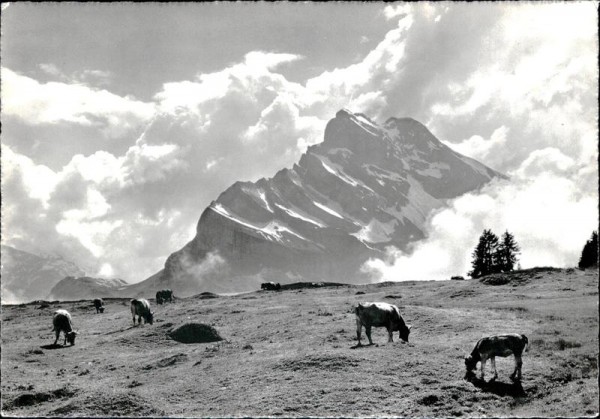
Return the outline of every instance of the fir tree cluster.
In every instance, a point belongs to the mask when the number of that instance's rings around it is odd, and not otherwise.
[[[598,267],[598,232],[594,231],[590,240],[588,240],[584,246],[579,262],[578,266],[580,269],[584,269],[592,267]]]
[[[493,273],[506,272],[513,271],[518,260],[517,255],[521,251],[513,235],[507,231],[500,238],[493,233],[490,229],[485,229],[480,237],[477,245],[472,254],[472,270],[468,274],[473,278],[478,278]]]

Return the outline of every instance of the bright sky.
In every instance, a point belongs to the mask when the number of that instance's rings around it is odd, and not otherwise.
[[[467,272],[471,251],[485,227],[500,235],[508,228],[522,247],[521,266],[573,266],[598,220],[597,116],[598,66],[597,2],[539,3],[331,3],[208,3],[186,4],[16,3],[2,6],[2,243],[27,251],[56,253],[78,264],[89,274],[138,282],[162,268],[167,256],[193,238],[201,211],[233,182],[268,177],[296,162],[307,146],[321,141],[325,124],[342,106],[384,122],[390,116],[416,118],[453,148],[511,176],[511,183],[490,185],[484,191],[461,197],[430,219],[430,238],[417,244],[411,256],[391,248],[388,260],[373,260],[364,268],[383,279],[434,279]]]

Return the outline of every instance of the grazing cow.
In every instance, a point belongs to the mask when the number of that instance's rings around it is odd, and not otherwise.
[[[361,346],[361,334],[362,326],[364,326],[368,340],[370,345],[372,345],[371,332],[371,327],[386,327],[389,337],[388,342],[393,342],[392,335],[393,331],[399,331],[399,337],[404,342],[408,342],[411,325],[406,325],[401,315],[397,306],[382,302],[367,303],[358,303],[355,309],[357,329],[358,346]]]
[[[93,300],[93,303],[97,313],[98,314],[99,312],[102,313],[104,312],[103,300],[100,298],[98,298]]]
[[[515,361],[515,369],[510,377],[513,381],[521,379],[522,353],[528,349],[528,339],[525,335],[513,333],[509,334],[486,337],[479,340],[476,344],[471,354],[465,358],[465,363],[468,374],[476,368],[477,362],[481,362],[481,379],[484,380],[484,370],[487,359],[490,359],[494,372],[494,376],[492,380],[495,380],[498,376],[495,363],[495,356],[504,357],[514,355]]]
[[[261,289],[264,290],[273,290],[278,291],[282,288],[281,287],[280,283],[268,282],[261,284]]]
[[[71,316],[69,312],[63,309],[59,309],[54,313],[53,322],[53,330],[56,334],[56,338],[54,344],[55,345],[57,344],[59,337],[61,331],[64,335],[64,341],[63,345],[66,345],[67,339],[71,345],[75,345],[75,339],[77,332],[73,330]]]
[[[153,312],[150,311],[150,306],[149,302],[145,299],[131,299],[131,310],[133,321],[134,327],[136,323],[135,318],[136,314],[138,317],[138,324],[142,324],[141,323],[143,317],[145,323],[153,324]]]
[[[157,304],[162,304],[162,303],[167,301],[172,302],[173,300],[173,294],[172,290],[168,289],[164,289],[166,290],[161,290],[156,293],[156,300]]]

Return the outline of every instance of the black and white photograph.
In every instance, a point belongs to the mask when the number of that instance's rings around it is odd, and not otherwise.
[[[598,1],[432,2],[250,2],[41,2],[1,2],[0,50],[1,190],[1,416],[6,417],[175,417],[180,418],[599,417],[599,300],[598,239],[599,215],[599,72]]]

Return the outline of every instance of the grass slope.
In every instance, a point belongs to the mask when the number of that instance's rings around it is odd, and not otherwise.
[[[2,307],[2,415],[31,416],[363,416],[589,416],[598,414],[598,272],[534,268],[484,282],[466,281],[385,283],[360,286],[310,288],[207,298],[204,294],[155,307],[155,324],[133,328],[127,299],[108,299],[105,314],[96,314],[90,302],[53,302],[46,309],[34,304]],[[522,387],[513,385],[508,377],[513,367],[513,358],[497,358],[497,383],[466,382],[463,358],[480,337],[503,332],[518,332],[528,335],[531,348],[524,356]],[[374,345],[357,348],[353,306],[360,301],[385,301],[398,305],[407,323],[413,324],[409,345],[400,343],[395,332],[395,342],[388,344],[385,329],[373,329]],[[53,347],[52,314],[58,307],[69,310],[80,334],[74,347]],[[174,330],[190,322],[210,325],[224,340],[216,342],[184,344],[171,339]]]

